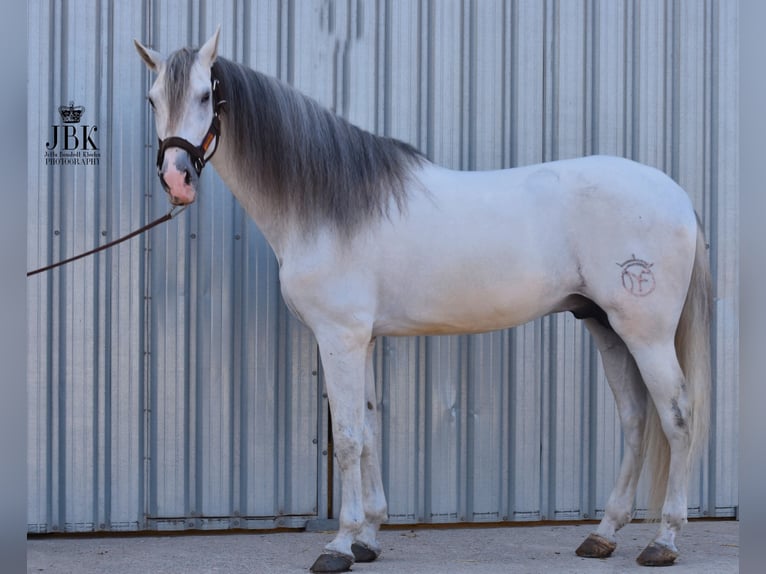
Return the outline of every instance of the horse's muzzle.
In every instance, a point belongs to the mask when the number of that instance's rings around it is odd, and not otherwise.
[[[163,164],[158,171],[162,186],[169,195],[171,204],[176,205],[187,205],[193,203],[196,197],[196,189],[199,178],[192,164],[188,153],[178,148],[168,148],[165,154]]]

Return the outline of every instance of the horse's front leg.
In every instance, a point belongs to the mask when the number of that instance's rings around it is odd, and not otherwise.
[[[364,495],[361,461],[364,444],[365,422],[365,381],[367,357],[371,339],[370,330],[361,329],[334,328],[315,333],[325,374],[325,383],[331,410],[334,447],[341,478],[341,503],[338,533],[311,567],[311,572],[347,572],[355,560],[351,545],[362,533],[365,524]]]
[[[373,366],[373,359],[374,341],[369,344],[367,351],[365,370],[365,422],[361,466],[365,521],[361,530],[352,547],[353,554],[357,562],[372,562],[380,555],[381,548],[377,540],[377,534],[381,523],[387,519],[387,505],[383,488],[379,458],[380,439],[379,432],[379,425]]]

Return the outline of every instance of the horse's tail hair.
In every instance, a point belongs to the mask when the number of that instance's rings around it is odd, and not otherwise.
[[[711,351],[710,332],[712,312],[712,288],[707,249],[703,232],[698,222],[697,239],[695,257],[688,291],[675,336],[675,346],[678,359],[684,375],[690,410],[689,418],[690,444],[688,468],[692,470],[703,448],[707,445],[710,415],[711,375]],[[670,447],[661,426],[660,419],[652,400],[648,400],[646,424],[643,443],[646,467],[650,474],[649,495],[649,518],[659,519],[667,487],[670,458]]]

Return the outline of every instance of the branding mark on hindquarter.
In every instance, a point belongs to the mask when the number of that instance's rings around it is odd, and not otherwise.
[[[621,279],[623,287],[632,295],[642,297],[648,295],[653,292],[656,286],[655,277],[652,268],[654,264],[637,258],[633,253],[632,257],[622,263],[618,263],[622,270]]]

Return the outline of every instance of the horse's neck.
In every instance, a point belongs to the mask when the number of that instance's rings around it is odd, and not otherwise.
[[[266,199],[264,195],[258,192],[257,184],[244,175],[233,162],[223,146],[212,159],[211,162],[219,175],[240,204],[254,221],[280,260],[287,241],[286,221],[272,207]]]

